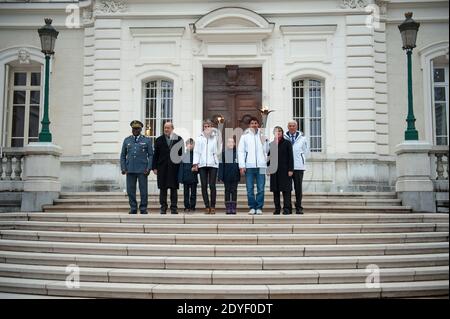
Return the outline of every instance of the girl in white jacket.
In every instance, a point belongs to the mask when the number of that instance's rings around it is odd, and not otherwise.
[[[199,171],[202,191],[202,195],[205,206],[205,214],[215,214],[216,198],[216,188],[217,174],[219,166],[219,157],[222,147],[221,138],[218,130],[213,127],[213,123],[207,119],[203,125],[203,132],[196,140],[193,161],[193,171]],[[208,195],[208,185],[209,185],[211,196]]]

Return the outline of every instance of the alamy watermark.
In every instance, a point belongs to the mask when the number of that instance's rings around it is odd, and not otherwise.
[[[66,287],[70,289],[79,288],[80,288],[80,269],[78,265],[74,264],[70,264],[65,268],[65,273],[68,274],[66,278],[65,283]]]
[[[380,288],[380,270],[377,264],[370,264],[366,266],[365,271],[368,274],[365,281],[365,284],[367,288]]]

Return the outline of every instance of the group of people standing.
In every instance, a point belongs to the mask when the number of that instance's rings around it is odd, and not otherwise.
[[[151,141],[148,137],[141,135],[143,124],[136,120],[131,122],[132,135],[124,139],[120,159],[122,175],[126,175],[126,181],[130,207],[130,214],[136,214],[139,208],[140,214],[147,214],[148,197],[147,180],[151,170],[157,177],[157,185],[160,191],[160,214],[166,214],[169,208],[172,214],[178,214],[178,186],[183,183],[184,193],[184,212],[196,212],[197,194],[197,186],[200,178],[201,190],[206,214],[215,214],[217,198],[217,181],[224,183],[226,214],[236,214],[238,186],[241,177],[245,177],[249,214],[262,215],[264,207],[266,176],[270,174],[270,191],[274,194],[275,214],[293,214],[291,195],[294,186],[296,198],[295,210],[296,214],[303,214],[302,199],[302,184],[305,167],[305,157],[309,151],[307,140],[298,129],[297,121],[289,121],[287,133],[278,125],[274,130],[274,139],[271,143],[260,128],[260,121],[256,118],[250,118],[248,129],[241,136],[238,146],[233,138],[228,138],[223,148],[221,135],[210,120],[204,121],[202,134],[195,140],[191,138],[186,141],[174,133],[174,125],[170,122],[164,123],[164,134],[156,139],[153,148]],[[138,181],[141,199],[138,207],[136,197],[136,185]],[[170,190],[170,207],[168,206],[167,197]],[[281,205],[281,194],[283,198],[283,209]]]

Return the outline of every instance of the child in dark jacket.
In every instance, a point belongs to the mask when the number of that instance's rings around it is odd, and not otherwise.
[[[192,170],[193,156],[193,151],[195,143],[193,139],[188,139],[186,142],[186,151],[183,156],[182,160],[180,164],[179,173],[179,182],[183,184],[184,190],[184,211],[190,212],[194,212],[196,208],[197,195],[198,173]]]
[[[237,190],[240,179],[240,174],[238,161],[237,156],[236,144],[233,138],[228,138],[225,149],[222,155],[222,160],[219,166],[218,180],[224,182],[225,190],[225,196],[226,214],[236,214],[237,210]]]

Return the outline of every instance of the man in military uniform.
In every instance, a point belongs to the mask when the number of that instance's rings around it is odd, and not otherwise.
[[[139,209],[141,214],[147,214],[148,196],[148,186],[147,184],[148,176],[151,170],[153,159],[153,149],[151,140],[145,136],[141,134],[143,123],[134,119],[130,124],[133,134],[124,139],[120,158],[122,175],[126,175],[127,194],[128,194],[130,209],[130,214],[137,214],[136,188],[136,184],[139,180],[139,187],[141,198]]]

